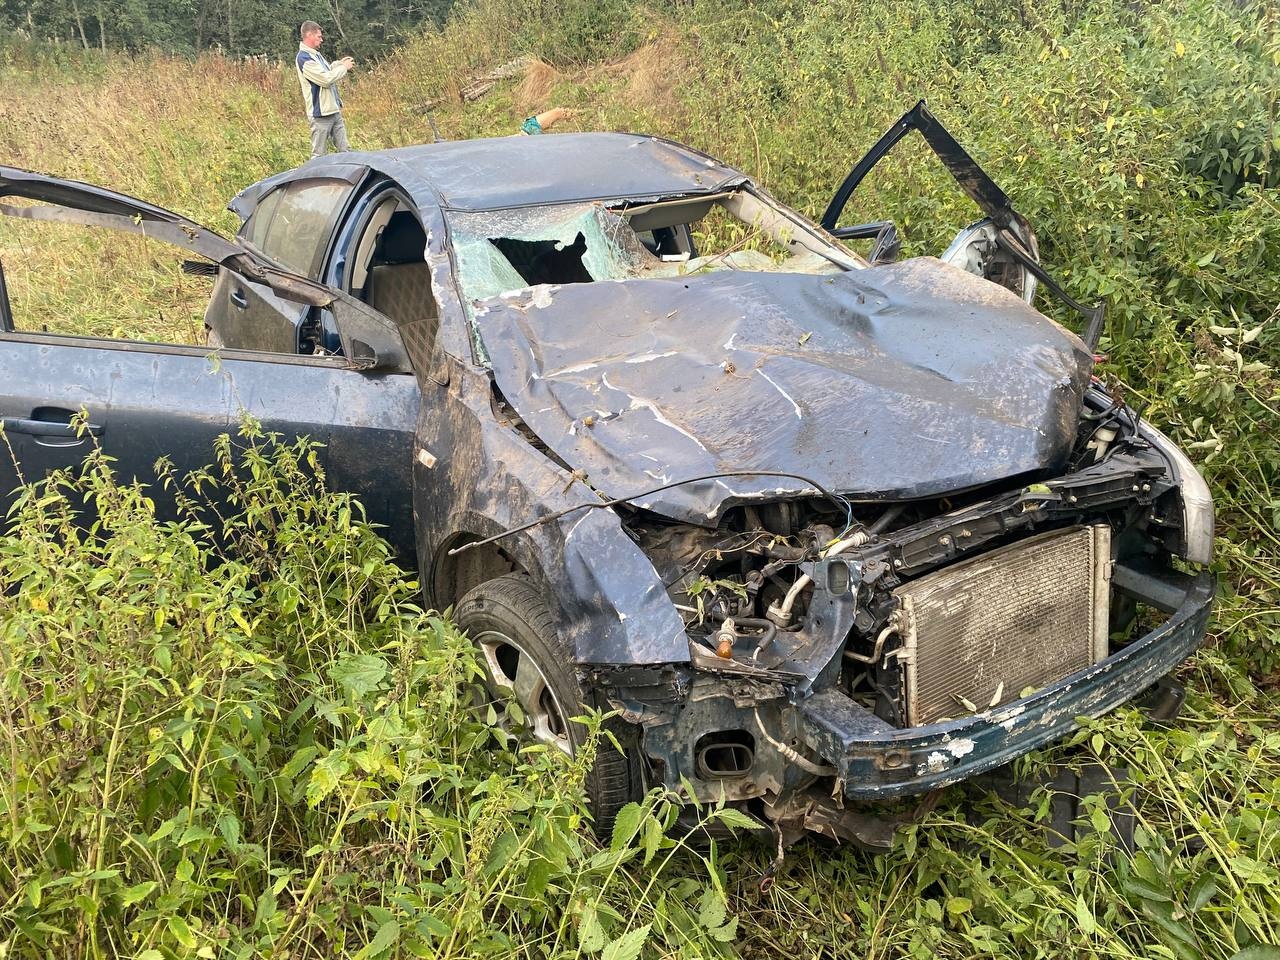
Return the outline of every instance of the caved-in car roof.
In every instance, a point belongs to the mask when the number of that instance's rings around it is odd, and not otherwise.
[[[703,154],[656,137],[618,133],[583,133],[508,137],[424,144],[367,153],[342,153],[310,163],[319,172],[330,162],[367,165],[399,179],[395,167],[409,168],[416,177],[430,187],[440,205],[448,209],[479,211],[590,200],[648,200],[663,197],[715,192],[746,179],[743,174]]]

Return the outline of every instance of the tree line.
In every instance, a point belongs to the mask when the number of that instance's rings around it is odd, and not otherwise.
[[[282,0],[267,5],[259,0],[0,0],[0,34],[22,33],[34,39],[66,42],[102,50],[136,50],[153,47],[170,52],[195,54],[213,48],[231,55],[288,55],[298,42],[298,25],[307,18],[321,23],[325,30],[327,53],[368,57],[385,50],[405,34],[430,23],[442,24],[454,0]]]

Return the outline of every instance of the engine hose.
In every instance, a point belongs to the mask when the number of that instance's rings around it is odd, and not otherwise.
[[[882,532],[896,519],[905,511],[905,504],[900,503],[889,506],[881,515],[877,520],[872,523],[868,530],[870,534],[875,535]]]
[[[767,619],[757,618],[737,618],[735,622],[739,626],[761,629],[763,632],[752,654],[751,661],[754,664],[762,652],[775,640],[778,630],[777,625]]]
[[[879,661],[886,639],[893,634],[901,631],[902,611],[900,607],[892,613],[886,626],[877,636],[872,653],[868,655],[862,655],[850,650],[845,651],[845,657],[862,663],[873,664]]]
[[[802,755],[788,745],[772,737],[766,729],[760,717],[757,705],[752,710],[760,733],[773,747],[787,759],[803,770],[815,776],[831,776],[837,773],[835,768],[815,763]]]
[[[777,611],[779,619],[785,623],[790,621],[792,609],[796,600],[803,589],[813,582],[811,577],[807,573],[796,580],[788,591],[783,602]],[[859,530],[848,537],[834,543],[821,553],[824,558],[836,555],[844,551],[864,544],[870,540],[872,535],[868,530]]]

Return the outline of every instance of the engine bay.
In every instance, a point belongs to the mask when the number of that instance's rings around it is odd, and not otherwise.
[[[623,515],[625,530],[651,560],[686,627],[693,664],[699,671],[784,684],[800,695],[832,684],[879,718],[899,728],[976,713],[1015,700],[1029,689],[1023,680],[995,677],[992,666],[1012,645],[1071,646],[1076,653],[1059,664],[1052,656],[1033,680],[1052,679],[1107,657],[1109,633],[1133,616],[1132,604],[1109,594],[1109,570],[1118,555],[1158,553],[1177,522],[1177,495],[1155,453],[1139,434],[1132,411],[1094,386],[1068,470],[1054,479],[1023,477],[950,496],[908,502],[839,504],[821,496],[738,506],[728,509],[714,528],[681,523],[635,508]],[[957,672],[952,710],[920,713],[910,691],[923,670],[914,660],[915,629],[927,612],[907,609],[927,587],[935,595],[944,579],[967,577],[946,601],[958,626],[943,646],[957,657],[963,635],[986,636],[978,627],[986,620],[1005,624],[992,635],[989,662],[969,651],[964,669],[986,680],[969,684]],[[985,565],[986,597],[978,595],[979,557]],[[1049,546],[1033,552],[1033,541],[1047,538]]]

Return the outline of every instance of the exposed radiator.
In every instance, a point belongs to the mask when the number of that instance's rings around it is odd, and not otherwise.
[[[901,646],[898,658],[903,668],[907,723],[912,727],[964,715],[1017,699],[1029,688],[1039,688],[1104,658],[1108,649],[1110,554],[1110,528],[1101,525],[1075,528],[1039,535],[938,571],[897,589],[896,594],[902,605]]]

